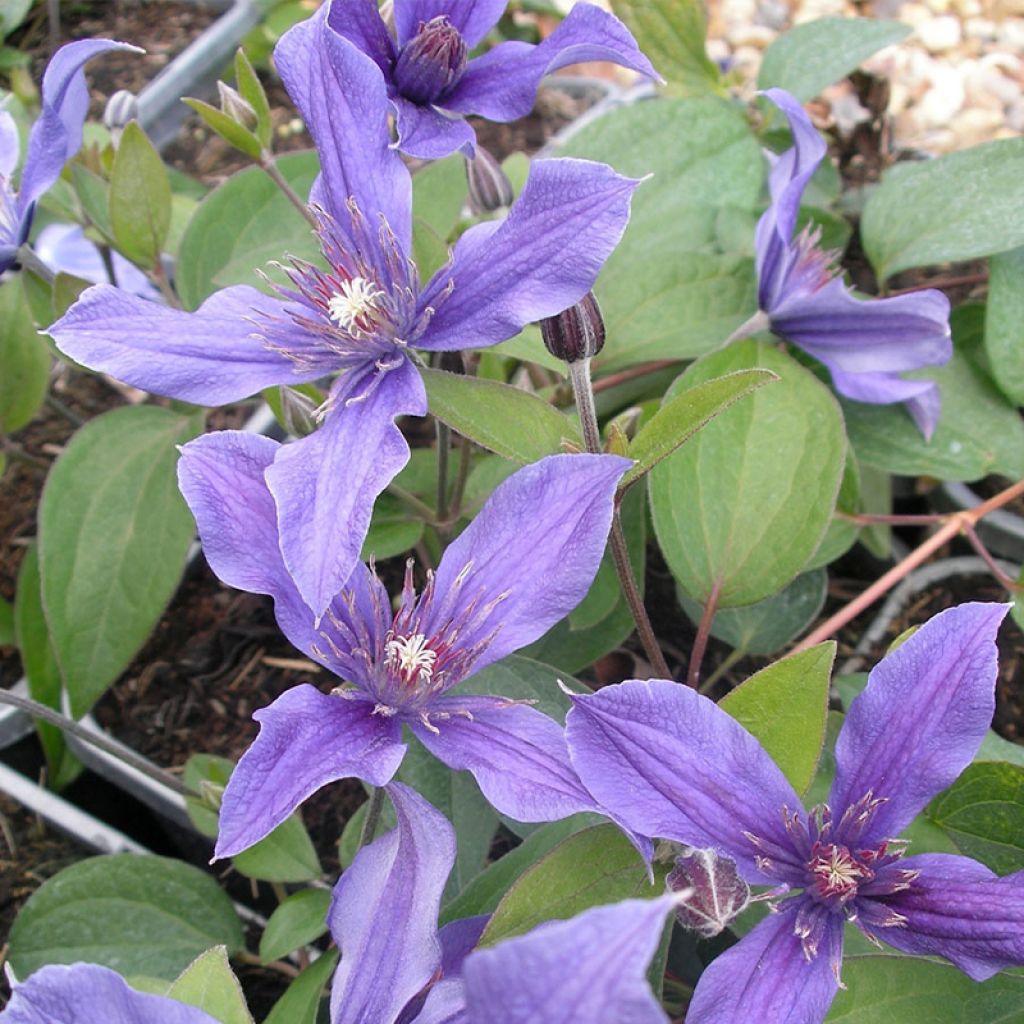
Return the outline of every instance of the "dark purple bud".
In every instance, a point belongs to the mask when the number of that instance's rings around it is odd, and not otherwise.
[[[675,865],[666,878],[666,885],[673,893],[691,889],[690,895],[677,907],[676,916],[682,927],[696,932],[706,938],[714,937],[726,928],[731,922],[750,903],[750,889],[738,873],[735,864],[731,859],[717,855],[713,850],[686,847],[675,860]]]
[[[605,339],[605,327],[599,306],[593,292],[588,292],[580,302],[557,315],[540,321],[540,326],[545,346],[552,355],[569,363],[591,358],[602,350]]]
[[[459,80],[467,64],[467,46],[458,30],[442,15],[420,24],[417,34],[405,44],[398,57],[393,72],[395,84],[402,95],[415,103],[426,104],[436,101]]]
[[[470,204],[474,213],[478,215],[495,212],[512,204],[514,197],[512,184],[496,159],[482,147],[477,146],[475,158],[466,158],[466,169]]]

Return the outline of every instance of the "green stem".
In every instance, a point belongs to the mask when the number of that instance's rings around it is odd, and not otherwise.
[[[471,467],[472,443],[464,436],[459,437],[460,449],[459,466],[451,503],[451,519],[453,523],[458,520],[461,510],[466,485]]]
[[[437,460],[437,486],[436,517],[439,523],[445,523],[448,517],[448,472],[451,435],[450,428],[440,420],[436,420]]]
[[[305,201],[299,196],[282,175],[270,153],[264,152],[260,157],[259,165],[307,221],[316,232],[320,228],[316,218]]]
[[[415,495],[392,483],[387,486],[386,491],[401,501],[416,513],[418,517],[424,520],[427,524],[434,525],[437,518],[433,509]]]

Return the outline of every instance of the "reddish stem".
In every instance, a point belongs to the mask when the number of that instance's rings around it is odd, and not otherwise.
[[[645,376],[673,366],[679,365],[679,360],[667,359],[642,364],[619,372],[600,379],[593,383],[592,390],[596,393],[609,389],[617,385],[639,377]]]
[[[696,689],[699,683],[700,671],[712,625],[716,613],[721,584],[721,580],[717,579],[714,583],[704,607],[691,653],[687,677],[687,684],[692,688]]]

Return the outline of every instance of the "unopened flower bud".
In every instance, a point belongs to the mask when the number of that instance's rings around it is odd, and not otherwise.
[[[557,315],[540,321],[541,332],[545,346],[552,355],[569,363],[591,358],[602,350],[605,339],[605,327],[598,303],[593,293],[589,291],[580,302]]]
[[[474,213],[478,215],[495,212],[512,204],[514,197],[512,184],[499,163],[488,151],[478,145],[475,157],[466,159],[466,168],[470,206]]]
[[[250,131],[254,131],[258,125],[258,115],[254,109],[240,94],[237,90],[221,81],[217,81],[221,110],[234,121]]]
[[[110,96],[105,108],[103,116],[103,124],[113,133],[118,134],[130,122],[137,119],[139,115],[138,101],[135,95],[127,90],[119,90]]]
[[[420,23],[418,33],[404,45],[394,66],[394,80],[402,96],[416,103],[428,104],[433,102],[458,81],[466,67],[468,51],[466,44],[459,31],[450,22],[447,16],[442,15]]]
[[[308,397],[290,387],[282,386],[280,390],[282,414],[282,425],[289,434],[298,438],[306,437],[314,432],[316,428],[316,406]]]
[[[750,891],[748,885],[738,874],[735,863],[731,859],[717,855],[713,850],[685,847],[682,853],[676,857],[674,866],[666,878],[666,885],[672,891],[692,890],[676,910],[677,919],[682,927],[696,932],[706,938],[711,938],[723,931],[750,902]]]

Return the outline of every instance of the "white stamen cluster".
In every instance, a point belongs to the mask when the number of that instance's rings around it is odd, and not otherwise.
[[[427,647],[427,637],[423,634],[415,634],[410,636],[400,636],[387,642],[385,646],[385,664],[391,668],[395,668],[402,673],[407,673],[414,679],[421,675],[426,682],[430,681],[437,656],[435,652]]]
[[[378,310],[377,302],[385,297],[384,293],[375,287],[374,283],[362,277],[355,277],[341,284],[341,290],[330,298],[328,308],[330,318],[335,321],[342,330],[351,332],[361,329],[358,321],[362,318],[373,319]]]

